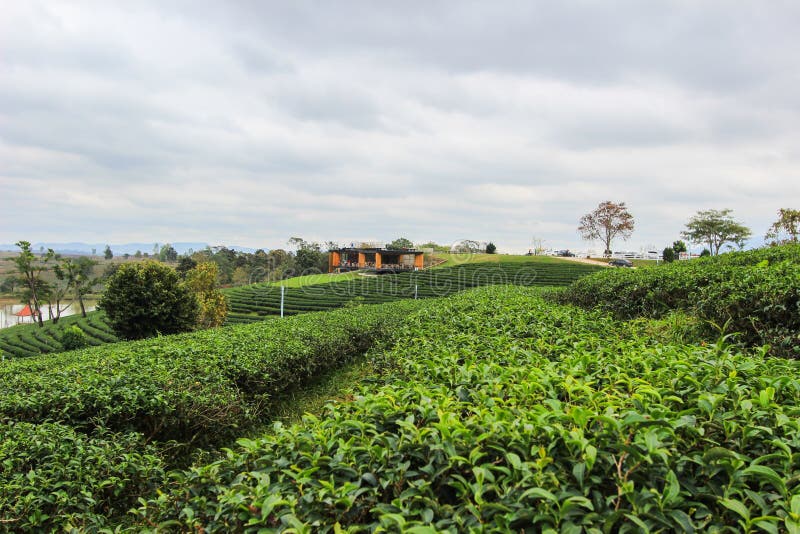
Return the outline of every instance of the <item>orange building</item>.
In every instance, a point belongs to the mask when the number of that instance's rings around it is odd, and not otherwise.
[[[423,252],[413,249],[401,249],[397,250],[378,248],[367,248],[350,247],[329,251],[329,272],[344,272],[361,269],[369,269],[380,273],[384,273],[419,270],[423,268],[424,256]]]

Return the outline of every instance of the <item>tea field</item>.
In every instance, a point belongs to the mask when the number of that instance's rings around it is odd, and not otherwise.
[[[509,284],[527,286],[545,286],[556,287],[565,286],[582,277],[603,269],[597,266],[568,262],[551,258],[528,257],[522,256],[500,261],[490,261],[491,255],[481,255],[472,262],[468,257],[462,260],[466,263],[420,271],[378,276],[356,276],[340,281],[286,288],[284,310],[286,315],[334,309],[352,303],[365,303],[374,304],[410,298],[426,298],[446,296],[465,289],[487,285]],[[266,316],[280,313],[281,288],[271,284],[258,284],[226,290],[230,308],[228,320],[230,324],[257,321]]]
[[[598,270],[595,266],[573,264],[551,258],[537,258],[484,255],[473,257],[455,255],[451,262],[465,262],[454,266],[406,274],[365,277],[352,273],[333,275],[322,274],[287,279],[279,283],[250,285],[224,290],[229,302],[228,324],[236,324],[254,322],[280,313],[280,285],[286,286],[285,314],[290,315],[307,312],[329,310],[353,303],[380,303],[415,297],[415,291],[419,298],[448,295],[467,288],[490,284],[548,285],[560,286]],[[41,329],[34,325],[20,325],[0,330],[0,349],[7,359],[62,351],[61,334],[64,327],[75,324],[83,330],[90,346],[119,341],[101,312],[89,312],[87,319],[73,316],[62,318],[56,326],[49,322]],[[503,261],[489,261],[487,257],[498,259]]]
[[[47,320],[41,328],[33,324],[18,325],[0,330],[0,349],[6,357],[24,357],[46,353],[64,351],[61,341],[62,330],[67,326],[76,325],[83,331],[89,345],[95,346],[118,341],[117,337],[106,321],[103,312],[88,312],[86,318],[76,315],[62,317],[56,325]]]
[[[666,269],[658,284],[632,270],[591,275],[560,291],[514,285],[490,285],[442,297],[364,305],[154,339],[18,359],[0,364],[0,531],[255,532],[800,532],[800,361],[769,356],[774,348],[734,329],[735,315],[724,330],[707,329],[688,303],[649,311],[647,294],[671,282],[675,292],[702,285],[700,271],[741,267],[752,283],[730,290],[722,309],[737,310],[734,299],[791,303],[793,250],[771,250]],[[326,393],[333,401],[296,422],[278,422],[276,408],[292,401],[303,407],[320,379],[356,365],[362,370]],[[777,312],[751,324],[774,330],[783,316]],[[620,284],[599,304],[586,295],[605,290],[605,284]],[[642,284],[647,287],[625,315],[623,291],[635,299]],[[723,277],[704,286],[720,288],[731,282]]]

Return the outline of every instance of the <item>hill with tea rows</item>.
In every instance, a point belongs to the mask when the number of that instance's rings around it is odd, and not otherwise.
[[[511,260],[473,262],[421,271],[385,275],[352,277],[345,280],[320,283],[299,287],[287,287],[284,296],[284,309],[286,315],[334,309],[353,303],[375,304],[410,298],[426,298],[446,296],[466,289],[488,285],[506,285],[563,287],[584,276],[599,271],[602,267],[547,258],[518,257]],[[280,313],[281,288],[274,284],[258,284],[226,290],[229,303],[229,323],[251,322],[259,320],[263,317]]]

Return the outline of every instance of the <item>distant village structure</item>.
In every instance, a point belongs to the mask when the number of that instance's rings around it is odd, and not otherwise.
[[[362,269],[373,269],[378,273],[387,273],[418,270],[422,269],[424,265],[424,251],[413,249],[393,249],[377,248],[346,247],[329,251],[329,273],[344,272]]]

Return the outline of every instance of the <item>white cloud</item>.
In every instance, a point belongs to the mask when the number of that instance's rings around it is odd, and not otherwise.
[[[800,11],[793,3],[691,3],[620,1],[614,5],[585,2],[430,2],[387,4],[345,2],[133,4],[24,2],[5,5],[0,30],[0,209],[0,243],[19,240],[158,241],[194,240],[278,248],[293,234],[321,240],[391,239],[398,236],[447,242],[466,237],[493,241],[504,250],[526,251],[534,234],[557,248],[582,247],[575,230],[578,218],[603,200],[626,201],[637,218],[637,230],[627,247],[660,246],[676,239],[685,221],[696,209],[729,207],[760,236],[781,207],[795,207],[800,197],[798,26]]]

